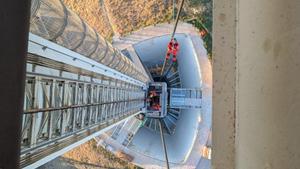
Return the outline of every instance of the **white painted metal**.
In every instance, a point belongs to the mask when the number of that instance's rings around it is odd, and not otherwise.
[[[38,36],[31,33],[29,35],[28,52],[33,54],[63,63],[69,65],[86,70],[97,73],[116,79],[128,82],[137,85],[141,86],[145,86],[145,84],[144,83],[126,75],[106,66],[86,57],[59,45],[56,44]]]
[[[201,89],[195,89],[177,88],[171,88],[170,91],[170,107],[173,108],[186,109],[190,109],[201,108],[201,102],[202,96]]]
[[[106,126],[113,125],[123,118],[140,111],[144,106],[144,92],[142,83],[137,81],[127,79],[127,81],[116,79],[116,76],[121,75],[118,72],[109,77],[109,74],[97,76],[103,79],[99,79],[86,75],[81,75],[80,71],[75,73],[48,67],[41,65],[36,65],[35,61],[43,57],[40,50],[35,51],[33,48],[29,47],[36,56],[32,56],[27,70],[24,105],[24,115],[22,125],[22,135],[21,166],[40,165],[57,155],[63,153],[67,147],[63,143],[68,141],[72,145],[79,145],[84,140],[99,131],[91,131],[89,130],[98,127],[97,130],[102,130],[101,126]],[[66,56],[66,54],[53,50],[51,54],[45,54],[46,58],[51,59],[51,64],[60,63],[56,61],[60,59],[62,60],[67,58],[61,58],[53,60],[52,56],[57,56],[56,53],[60,56]],[[74,139],[74,135],[79,135],[85,131],[89,131],[85,139]],[[83,63],[85,63],[79,55],[75,60],[79,60]],[[61,62],[70,67],[75,67],[67,62]],[[50,147],[51,151],[44,153],[42,152]],[[53,145],[57,143],[57,150]],[[81,70],[86,71],[84,68],[80,67]],[[61,48],[55,44],[50,44],[55,46]],[[38,48],[42,48],[41,43]],[[115,70],[106,70],[108,72]]]
[[[203,91],[202,105],[201,109],[187,109],[181,111],[174,135],[166,136],[166,140],[168,149],[169,159],[171,163],[171,168],[193,168],[200,162],[201,156],[201,149],[206,143],[210,132],[211,120],[211,68],[202,41],[197,32],[192,26],[181,22],[178,26],[178,32],[183,34],[177,34],[176,37],[180,44],[180,51],[178,55],[178,72],[171,73],[167,78],[171,81],[174,86],[179,82],[182,88],[201,88]],[[148,27],[133,33],[125,38],[116,41],[116,45],[121,49],[125,48],[129,46],[133,46],[140,57],[145,66],[154,68],[161,65],[168,41],[171,28],[169,24],[160,24],[162,25]],[[134,157],[134,163],[146,168],[160,168],[165,165],[161,145],[158,134],[146,128],[141,128],[135,136],[130,146],[126,149],[128,153]],[[138,42],[134,38],[138,34],[140,38]],[[115,144],[108,139],[106,142],[109,144]],[[156,49],[154,50],[147,50],[149,49]]]
[[[79,141],[64,148],[52,154],[49,154],[47,157],[43,158],[42,159],[23,168],[24,169],[31,169],[36,168],[56,158],[57,157],[62,155],[67,152],[84,143],[98,136],[103,133],[120,124],[129,119],[137,114],[141,113],[139,112],[136,113],[116,123],[101,130],[87,137],[86,137],[80,141]]]

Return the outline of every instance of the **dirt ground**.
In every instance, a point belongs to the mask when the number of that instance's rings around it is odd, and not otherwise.
[[[133,31],[146,26],[154,24],[171,20],[172,16],[172,0],[64,0],[65,5],[76,13],[92,27],[99,33],[108,40],[112,39],[113,35],[122,35],[127,34]]]
[[[111,27],[107,17],[103,9],[100,5],[99,0],[64,0],[64,2],[68,8],[75,12],[76,13],[87,23],[93,28],[101,35],[107,39],[110,39],[113,35],[113,31]]]
[[[116,0],[104,0],[104,4],[106,7],[107,11],[112,23],[114,31],[122,35],[129,33],[137,29],[160,22],[164,22],[170,20],[172,16],[172,5],[170,0],[128,0],[124,1]]]
[[[38,168],[39,169],[136,169],[137,167],[116,157],[112,154],[101,147],[97,147],[95,142],[96,141],[92,140],[68,152],[62,156],[57,158],[46,164]]]

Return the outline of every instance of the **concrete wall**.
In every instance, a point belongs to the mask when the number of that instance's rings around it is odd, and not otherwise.
[[[212,169],[234,169],[235,148],[234,144],[235,120],[235,76],[236,68],[235,70],[236,58],[235,54],[236,42],[236,21],[235,23],[236,15],[236,0],[214,0],[213,23],[213,62],[212,60],[213,68],[213,104],[212,108],[213,112],[212,129]]]
[[[236,0],[215,1],[214,18],[214,47],[213,74],[214,78],[213,107],[213,168],[262,169],[296,169],[300,168],[300,114],[300,4],[300,0],[254,0],[250,1]]]
[[[183,164],[189,156],[192,150],[197,135],[199,123],[198,119],[201,117],[201,113],[200,109],[189,109],[181,111],[180,117],[176,123],[175,134],[165,136],[166,145],[168,149],[169,162],[176,164]],[[180,45],[180,50],[177,57],[178,61],[179,76],[180,76],[182,88],[201,88],[202,86],[201,72],[198,57],[206,57],[203,46],[197,46],[199,50],[203,50],[203,56],[198,55],[195,50],[191,37],[184,34],[176,34],[176,37]],[[143,63],[147,66],[157,64],[161,65],[161,63],[165,54],[166,46],[169,40],[169,35],[166,35],[146,40],[135,45],[134,46]],[[156,133],[147,129],[142,129],[137,132],[132,142],[134,146],[132,147],[146,155],[159,160],[164,160],[164,155],[162,152],[162,147],[159,133]],[[204,128],[204,126],[201,126],[202,130],[207,132],[201,136],[205,144],[207,140],[210,128]],[[210,115],[208,111],[205,119],[203,116],[203,123],[207,124],[210,127]],[[201,40],[198,36],[194,38]],[[150,49],[156,49],[154,50],[148,50]],[[203,105],[205,108],[207,105]]]

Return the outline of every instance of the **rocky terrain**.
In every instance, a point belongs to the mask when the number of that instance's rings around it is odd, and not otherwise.
[[[76,13],[86,22],[105,38],[110,39],[113,35],[113,31],[105,11],[104,10],[100,4],[99,0],[64,0],[64,2],[68,8],[69,8]]]
[[[132,164],[131,164],[116,157],[111,153],[102,148],[101,146],[97,147],[95,142],[96,141],[92,140],[68,152],[62,156],[57,158],[42,166],[37,169],[137,169],[137,167]]]
[[[113,30],[117,33],[123,35],[131,32],[139,28],[155,24],[155,23],[166,22],[172,18],[172,5],[170,0],[128,0],[124,1],[116,0],[104,0],[104,4],[107,10],[107,13],[110,18],[113,26]]]
[[[116,36],[127,34],[142,27],[172,20],[172,0],[107,0],[64,0],[65,5],[76,13],[92,27],[97,30],[100,34],[110,41],[113,35],[118,35]]]

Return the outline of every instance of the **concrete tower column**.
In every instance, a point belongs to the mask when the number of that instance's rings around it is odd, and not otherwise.
[[[214,0],[214,28],[213,77],[214,81],[213,102],[213,157],[212,166],[216,169],[227,169],[231,168],[242,169],[299,169],[300,163],[300,75],[300,0],[294,0],[253,0],[249,1],[241,0]]]

